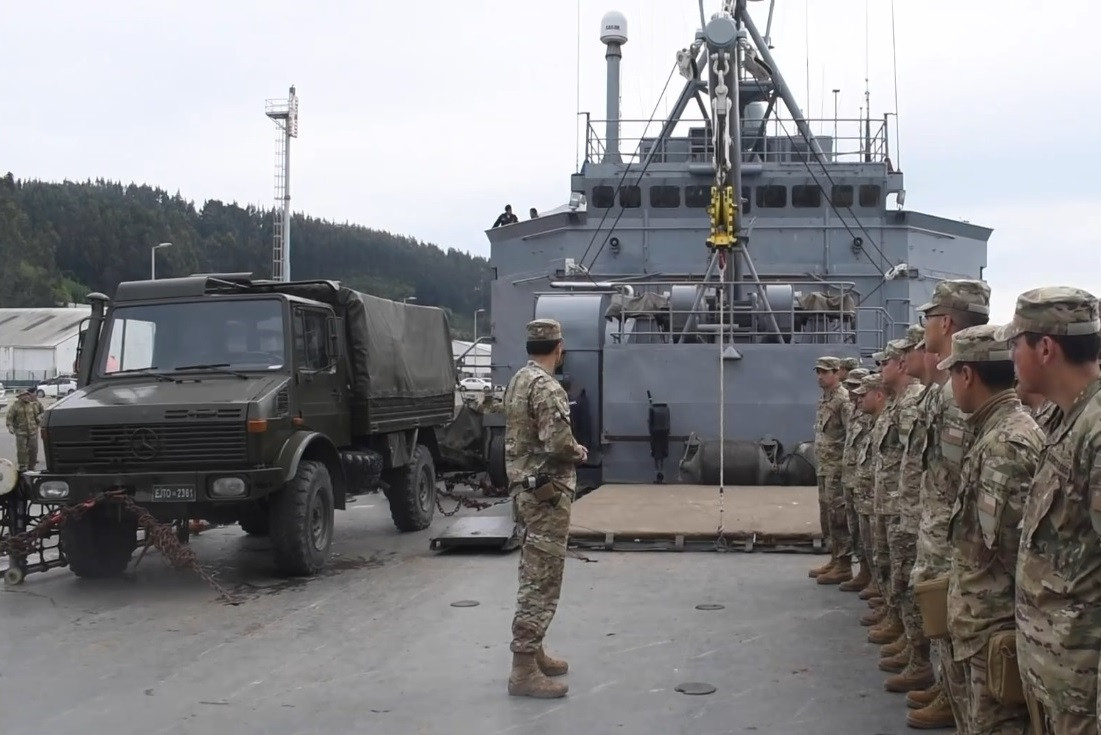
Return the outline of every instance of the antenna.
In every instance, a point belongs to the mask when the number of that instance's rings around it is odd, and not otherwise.
[[[600,40],[606,45],[607,75],[607,112],[605,150],[604,162],[613,163],[621,163],[619,146],[620,112],[620,60],[622,56],[621,46],[628,41],[626,17],[619,11],[609,11],[602,17]]]
[[[276,139],[274,196],[276,207],[274,215],[272,280],[286,282],[290,281],[290,226],[291,222],[289,177],[290,173],[290,139],[298,137],[298,101],[294,85],[289,88],[289,97],[285,99],[267,99],[265,107],[266,116],[273,120],[279,130]]]

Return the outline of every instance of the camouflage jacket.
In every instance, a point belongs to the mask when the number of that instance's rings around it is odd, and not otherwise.
[[[863,515],[872,515],[874,511],[874,487],[876,456],[872,443],[872,438],[878,418],[871,414],[861,413],[861,419],[864,427],[860,434],[854,441],[854,452],[856,456],[855,477],[853,492],[854,507],[857,513]]]
[[[1096,713],[1098,665],[1101,652],[1101,442],[1101,379],[1086,387],[1046,445],[1025,506],[1016,576],[1017,586],[1016,602],[1018,659],[1022,677],[1046,709],[1092,716]]]
[[[1028,409],[1037,423],[1047,436],[1051,436],[1062,417],[1062,413],[1056,404],[1048,400],[1037,409]]]
[[[36,400],[24,400],[18,397],[7,407],[6,427],[13,433],[27,435],[36,433],[40,427],[40,417],[43,411],[41,404]]]
[[[572,490],[576,489],[576,464],[581,458],[580,447],[573,437],[567,396],[564,389],[552,375],[534,361],[530,361],[511,378],[504,397],[504,411],[506,419],[505,444],[506,471],[510,485],[520,482],[525,476],[546,474],[566,485]]]
[[[874,508],[876,514],[891,515],[899,515],[898,490],[902,465],[903,449],[900,420],[903,412],[909,410],[919,397],[922,386],[915,381],[908,384],[889,400],[886,408],[878,420],[873,431],[872,444],[877,453],[875,475]]]
[[[931,579],[948,572],[950,565],[947,534],[948,523],[957,494],[963,458],[973,439],[974,431],[955,401],[950,384],[946,382],[932,387],[927,404],[925,468],[921,492],[921,517],[917,550],[917,559],[911,580],[915,582]]]
[[[948,621],[954,659],[958,661],[969,659],[984,649],[991,633],[1014,629],[1014,580],[1020,535],[1019,526],[1032,477],[1036,469],[1044,441],[1043,433],[1022,406],[1013,389],[996,395],[968,419],[977,437],[963,461],[960,486],[948,527],[951,555],[948,597]]]
[[[902,446],[902,454],[898,486],[894,494],[896,508],[900,518],[902,529],[914,535],[918,533],[920,521],[920,496],[922,477],[924,470],[924,450],[927,438],[924,432],[926,407],[930,392],[930,387],[915,381],[907,390],[912,397],[902,402],[899,409],[899,436]]]
[[[844,440],[846,439],[845,422],[843,415],[845,404],[850,400],[847,390],[840,384],[828,392],[824,392],[818,403],[815,425],[815,451],[817,472],[818,476],[839,475],[841,471]]]
[[[861,436],[865,434],[870,427],[867,414],[861,412],[854,408],[850,404],[846,411],[846,435],[842,458],[842,485],[852,490],[856,485],[858,470],[858,443]]]

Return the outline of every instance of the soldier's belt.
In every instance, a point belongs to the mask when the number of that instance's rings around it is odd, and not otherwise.
[[[526,477],[513,485],[511,489],[518,489],[522,492],[529,492],[538,502],[552,502],[557,505],[559,495],[563,492],[552,478],[546,475],[541,474]]]

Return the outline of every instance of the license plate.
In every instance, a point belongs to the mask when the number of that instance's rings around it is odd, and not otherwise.
[[[151,500],[155,502],[193,502],[197,500],[195,485],[153,485],[151,495]]]

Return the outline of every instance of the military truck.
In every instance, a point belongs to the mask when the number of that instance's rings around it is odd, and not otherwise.
[[[112,301],[102,294],[91,294],[92,313],[81,326],[77,359],[78,389],[45,413],[42,434],[46,471],[24,473],[30,497],[46,504],[73,505],[107,492],[123,490],[160,522],[177,522],[185,538],[189,519],[238,524],[249,534],[270,536],[276,570],[287,575],[313,575],[323,568],[330,551],[336,509],[344,509],[351,496],[382,489],[396,527],[403,532],[425,529],[434,518],[439,432],[454,417],[456,376],[446,313],[438,308],[391,301],[357,292],[328,280],[285,282],[253,280],[250,274],[205,274],[186,277],[120,283]],[[71,570],[80,577],[109,577],[123,572],[137,546],[137,520],[114,503],[101,505],[61,527],[59,544]]]

